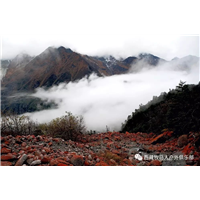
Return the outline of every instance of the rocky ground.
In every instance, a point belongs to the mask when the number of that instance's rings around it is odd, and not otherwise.
[[[127,133],[111,132],[89,135],[85,135],[78,143],[70,140],[66,141],[60,138],[53,138],[49,136],[39,135],[16,136],[16,137],[10,135],[1,137],[1,166],[195,166],[200,165],[200,133],[191,133],[177,137],[174,136],[173,132],[167,131],[159,135],[143,133]]]

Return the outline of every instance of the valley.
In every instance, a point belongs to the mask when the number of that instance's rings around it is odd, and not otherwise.
[[[10,60],[3,60],[1,70],[2,70],[1,91],[1,110],[3,114],[9,112],[17,114],[22,114],[28,112],[38,111],[55,106],[54,101],[45,106],[43,101],[32,96],[36,89],[39,88],[49,89],[53,86],[57,86],[61,83],[77,82],[78,81],[85,77],[89,77],[91,74],[95,74],[99,77],[106,77],[124,74],[136,74],[143,70],[161,68],[172,66],[174,71],[185,71],[188,73],[192,70],[192,66],[197,69],[199,61],[199,58],[194,56],[189,56],[179,59],[172,59],[170,62],[151,54],[143,53],[139,54],[137,58],[133,56],[121,59],[117,59],[110,55],[103,57],[83,55],[61,46],[57,48],[51,47],[47,48],[45,51],[38,55],[33,57],[26,54],[20,54]],[[22,97],[24,93],[24,98],[22,102]]]

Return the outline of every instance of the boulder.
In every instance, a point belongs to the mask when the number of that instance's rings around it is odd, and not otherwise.
[[[108,164],[103,161],[101,161],[97,163],[96,162],[95,166],[108,166]]]
[[[12,160],[16,159],[16,156],[10,153],[6,154],[1,156],[1,160],[4,161]]]
[[[150,166],[161,166],[162,165],[161,161],[157,160],[153,160],[150,162]]]
[[[58,163],[57,166],[68,166],[68,164],[62,163]]]
[[[179,146],[180,148],[186,145],[187,143],[188,145],[188,139],[187,135],[183,135],[179,137],[177,141],[178,148]]]
[[[18,160],[15,165],[16,166],[22,166],[27,159],[29,157],[25,154],[23,154]]]
[[[26,160],[26,162],[28,165],[32,165],[30,164],[34,161],[33,158],[30,158]]]
[[[46,156],[45,155],[41,161],[41,163],[46,164],[50,162],[50,158]]]
[[[27,143],[26,145],[26,142],[22,142],[21,146],[24,147],[26,147]]]
[[[41,160],[36,160],[32,162],[31,165],[32,166],[40,165],[41,164]]]
[[[83,166],[84,162],[84,160],[82,156],[77,155],[73,155],[73,156],[70,161],[71,161],[71,163],[75,166]]]
[[[12,163],[8,161],[1,161],[1,166],[12,166]]]
[[[57,158],[50,160],[50,166],[69,166],[69,163],[67,161],[66,162],[64,158]]]
[[[11,153],[11,149],[3,147],[1,150],[1,154],[4,154]]]

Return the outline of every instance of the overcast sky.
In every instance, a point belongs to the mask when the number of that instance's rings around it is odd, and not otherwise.
[[[22,52],[27,53],[31,55],[37,55],[43,51],[50,46],[63,46],[68,47],[75,51],[83,54],[94,55],[113,55],[116,57],[120,57],[137,56],[139,53],[144,52],[151,53],[155,55],[163,58],[167,60],[170,60],[175,57],[183,57],[188,55],[192,55],[199,56],[199,36],[189,36],[167,35],[150,35],[118,34],[84,34],[64,34],[62,35],[13,35],[3,36],[3,52],[2,54],[4,59],[13,57]]]

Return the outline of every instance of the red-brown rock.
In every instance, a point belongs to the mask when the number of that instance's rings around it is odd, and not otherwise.
[[[6,161],[16,159],[16,156],[10,153],[4,155],[2,155],[1,158],[2,161]]]
[[[113,155],[114,154],[118,154],[119,156],[120,152],[119,150],[112,150]]]
[[[152,160],[150,163],[151,166],[161,166],[162,165],[161,161],[157,160]]]
[[[90,163],[86,160],[85,159],[84,166],[90,166]]]
[[[21,146],[24,147],[26,147],[27,143],[26,145],[26,142],[22,142]]]
[[[20,154],[24,154],[26,152],[24,150],[20,150],[19,153]]]
[[[40,156],[41,155],[40,151],[36,151],[35,154],[35,156]]]
[[[177,141],[177,143],[178,147],[182,147],[186,145],[187,143],[188,145],[188,140],[187,135],[183,135],[179,137]]]
[[[52,146],[52,142],[49,142],[48,145],[51,146]]]
[[[1,154],[4,154],[11,153],[11,149],[5,148],[5,147],[1,149]]]
[[[97,163],[96,162],[95,166],[108,166],[108,164],[103,161],[101,161]]]
[[[128,165],[132,165],[132,163],[129,159],[125,158],[123,161],[124,163]]]
[[[62,140],[59,138],[53,138],[53,142],[54,140],[57,144],[58,143]]]
[[[50,162],[50,158],[46,156],[45,155],[41,161],[42,164],[46,164]]]
[[[130,140],[134,142],[136,141],[136,138],[131,138]]]
[[[6,145],[9,145],[10,143],[8,140],[4,142]]]
[[[150,141],[150,144],[153,144],[162,143],[166,141],[166,135],[163,133],[154,138]]]
[[[8,161],[1,161],[1,166],[12,166],[12,163]]]
[[[67,166],[70,164],[63,159],[65,158],[57,158],[55,159],[50,160],[50,166],[61,166],[61,162],[63,165],[63,166]]]
[[[189,155],[191,151],[195,150],[194,149],[194,146],[191,146],[191,144],[188,144],[187,147],[186,145],[182,151],[184,154],[185,155]],[[196,153],[195,151],[194,155]]]
[[[50,153],[51,151],[51,149],[47,147],[42,148],[47,152],[45,153]]]
[[[84,160],[82,156],[77,155],[73,155],[73,156],[70,161],[71,161],[71,163],[75,166],[82,166],[84,164]]]
[[[68,164],[62,163],[58,163],[57,166],[68,166]]]
[[[117,164],[115,160],[111,159],[109,161],[110,164],[116,166]]]

